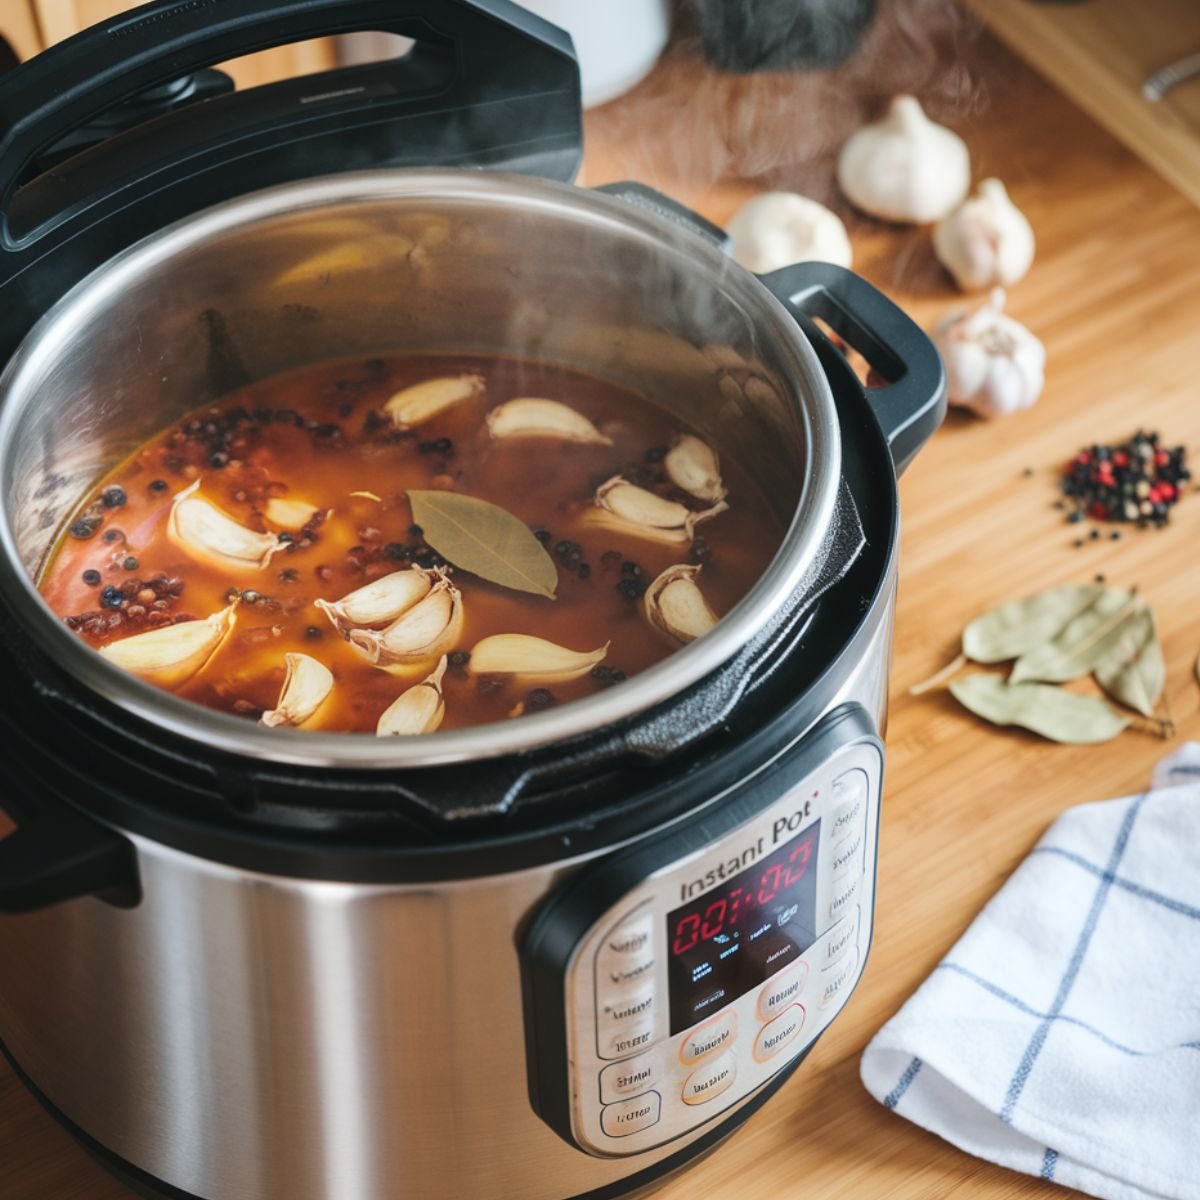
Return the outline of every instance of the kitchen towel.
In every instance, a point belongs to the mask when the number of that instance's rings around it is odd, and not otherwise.
[[[861,1059],[864,1085],[882,1104],[974,1155],[1112,1200],[1200,1199],[1200,744],[1191,743],[1159,765],[1153,790],[1143,795],[1071,808],[1059,818],[921,987],[871,1041]]]

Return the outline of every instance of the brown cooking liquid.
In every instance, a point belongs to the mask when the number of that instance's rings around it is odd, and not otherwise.
[[[326,364],[255,384],[190,417],[149,442],[104,478],[69,522],[39,584],[50,606],[94,648],[175,620],[206,617],[225,607],[231,587],[242,592],[235,628],[204,667],[175,691],[190,700],[254,720],[277,703],[289,650],[321,660],[335,676],[334,691],[304,728],[373,733],[382,711],[434,668],[434,661],[396,675],[372,666],[312,603],[319,598],[336,600],[372,579],[431,560],[432,551],[414,530],[405,488],[452,490],[501,505],[538,533],[558,567],[557,599],[509,590],[456,568],[451,579],[462,590],[464,625],[457,647],[464,652],[491,633],[526,633],[584,652],[611,643],[601,668],[579,679],[544,685],[512,677],[477,677],[453,657],[443,683],[446,729],[490,722],[591,695],[666,658],[679,645],[647,622],[640,593],[667,565],[702,561],[698,582],[712,610],[724,616],[760,576],[782,541],[782,525],[747,473],[727,458],[720,463],[730,509],[700,526],[693,545],[664,545],[638,536],[591,527],[582,519],[597,486],[617,474],[699,511],[708,505],[673,488],[660,464],[665,447],[684,429],[678,419],[633,393],[588,374],[516,359],[460,355],[407,357]],[[165,534],[173,496],[199,478],[201,495],[251,530],[267,531],[260,509],[273,496],[304,501],[331,514],[260,569],[224,570],[190,560]],[[493,440],[483,420],[489,408],[518,396],[543,396],[569,404],[614,440],[611,446],[532,438]],[[466,371],[485,376],[484,393],[406,433],[379,414],[388,397],[413,383]]]

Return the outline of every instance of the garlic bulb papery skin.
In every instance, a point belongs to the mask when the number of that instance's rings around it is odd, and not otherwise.
[[[897,222],[924,223],[940,220],[964,201],[970,185],[970,162],[966,144],[954,132],[929,120],[917,99],[903,94],[894,98],[886,116],[878,122],[866,125],[850,137],[839,154],[837,176],[840,187],[854,205],[870,215]]]
[[[1028,220],[1011,201],[1002,182],[994,177],[980,182],[975,194],[938,223],[933,231],[933,245],[938,258],[951,274],[961,290],[976,290],[997,285],[1010,286],[1022,278],[1028,271],[1033,261],[1035,249],[1034,233]]]
[[[983,416],[1005,415],[1033,406],[1041,393],[1044,381],[1045,351],[1040,340],[1022,325],[1002,312],[1005,296],[1002,289],[995,289],[986,304],[968,313],[961,310],[950,313],[934,329],[933,338],[946,364],[949,402],[970,409]]]
[[[823,261],[849,268],[852,262],[852,248],[845,226],[839,217],[820,203],[795,193],[769,192],[752,199],[736,214],[726,229],[733,240],[733,259],[754,273],[763,274],[800,262]]]

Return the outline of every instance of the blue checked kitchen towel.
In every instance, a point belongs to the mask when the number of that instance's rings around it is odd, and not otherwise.
[[[860,1065],[863,1082],[880,1103],[974,1155],[1112,1200],[1200,1199],[1200,743],[1191,743],[1159,765],[1151,792],[1136,797],[1077,806],[1060,817],[922,986],[867,1046]]]

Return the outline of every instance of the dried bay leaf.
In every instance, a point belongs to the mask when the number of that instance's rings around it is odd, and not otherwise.
[[[412,489],[408,491],[414,522],[421,527],[425,541],[444,558],[455,566],[499,585],[555,599],[558,579],[557,568],[547,552],[525,524],[501,507],[479,499],[451,492]]]
[[[977,673],[951,682],[950,690],[958,702],[974,714],[1000,726],[1016,725],[1053,741],[1065,744],[1094,744],[1112,740],[1131,724],[1097,697],[1082,695],[1041,683],[1010,683],[995,674]]]
[[[963,654],[976,662],[990,664],[1018,658],[1049,641],[1075,617],[1095,604],[1106,589],[1096,585],[1071,585],[1053,588],[1022,599],[1006,603],[975,619],[965,627],[962,638]]]
[[[1149,608],[1142,607],[1120,626],[1118,640],[1107,657],[1097,665],[1094,671],[1095,678],[1109,695],[1150,718],[1165,687],[1165,663],[1157,635],[1154,615]]]
[[[1015,664],[1009,680],[1013,683],[1036,681],[1050,683],[1067,682],[1087,675],[1112,654],[1120,642],[1127,626],[1145,606],[1137,597],[1118,589],[1101,589],[1101,593],[1092,605],[1071,619],[1050,641],[1023,654]]]

